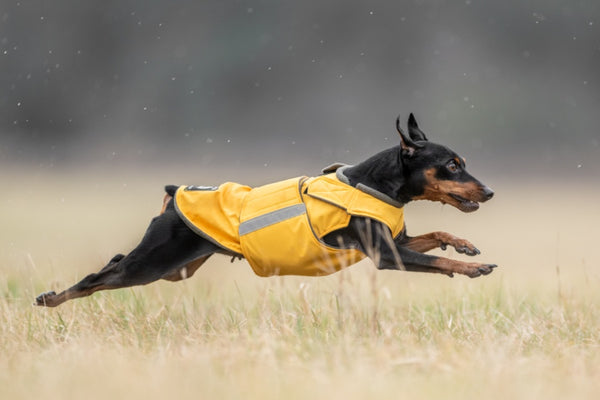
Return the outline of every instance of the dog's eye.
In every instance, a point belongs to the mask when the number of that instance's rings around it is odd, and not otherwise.
[[[455,160],[451,161],[447,164],[447,168],[450,172],[454,173],[458,171],[459,168],[455,161],[453,161]]]

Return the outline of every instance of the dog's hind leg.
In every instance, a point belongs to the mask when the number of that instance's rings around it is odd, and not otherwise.
[[[118,253],[108,262],[106,266],[102,268],[100,272],[101,272],[112,267],[115,264],[122,260],[125,256],[124,254]]]
[[[100,290],[114,289],[147,284],[162,278],[172,277],[174,273],[178,273],[182,268],[190,266],[188,277],[213,253],[222,249],[191,231],[176,214],[172,206],[158,217],[154,218],[141,242],[132,252],[125,256],[117,255],[100,271],[87,276],[74,286],[58,294],[51,292],[42,294],[36,298],[36,305],[54,307],[68,300],[86,296]]]
[[[162,276],[161,279],[167,280],[173,282],[181,280],[186,279],[192,276],[200,267],[212,254],[201,257],[188,263],[181,268],[170,272]]]

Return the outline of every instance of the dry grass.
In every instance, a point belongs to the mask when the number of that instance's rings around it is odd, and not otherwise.
[[[212,258],[193,278],[178,284],[162,282],[144,287],[101,293],[51,309],[31,307],[32,298],[41,291],[64,288],[97,268],[113,254],[133,246],[160,205],[160,180],[126,185],[108,178],[80,190],[75,183],[85,181],[76,176],[65,179],[54,176],[3,176],[12,191],[3,197],[0,219],[0,398],[159,398],[280,399],[446,398],[531,399],[596,398],[600,385],[600,265],[595,238],[581,233],[600,222],[598,194],[575,187],[553,200],[553,188],[506,185],[495,188],[500,195],[476,214],[466,215],[432,204],[410,205],[406,219],[413,234],[441,228],[473,240],[483,252],[481,259],[496,262],[501,266],[493,275],[475,280],[394,272],[378,272],[367,262],[326,278],[257,278],[243,261],[230,264],[226,258]],[[576,204],[577,208],[561,214],[563,204]]]

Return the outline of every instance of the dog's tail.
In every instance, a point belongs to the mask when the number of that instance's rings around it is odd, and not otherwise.
[[[167,194],[172,197],[174,196],[179,186],[173,185],[166,185],[164,189]]]

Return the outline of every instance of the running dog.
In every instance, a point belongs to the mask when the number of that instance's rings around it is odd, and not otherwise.
[[[395,120],[401,144],[381,152],[354,166],[338,164],[325,168],[320,176],[294,178],[255,188],[228,182],[217,187],[197,186],[167,186],[161,214],[153,219],[140,244],[127,255],[117,254],[99,272],[90,274],[70,288],[58,294],[53,291],[40,294],[35,301],[35,305],[53,307],[72,299],[88,296],[97,291],[143,285],[162,279],[176,281],[188,278],[214,253],[247,260],[258,276],[291,275],[322,276],[341,270],[366,257],[370,258],[377,268],[444,274],[451,277],[456,273],[473,278],[491,273],[497,265],[461,261],[425,254],[435,248],[454,247],[457,252],[472,256],[480,254],[479,250],[468,241],[444,232],[435,232],[413,237],[407,235],[403,211],[404,205],[413,200],[429,200],[451,205],[466,213],[479,209],[479,203],[492,199],[494,192],[467,172],[464,159],[445,146],[430,142],[418,125],[414,115],[410,114],[408,121],[408,136],[401,128],[400,119]]]

